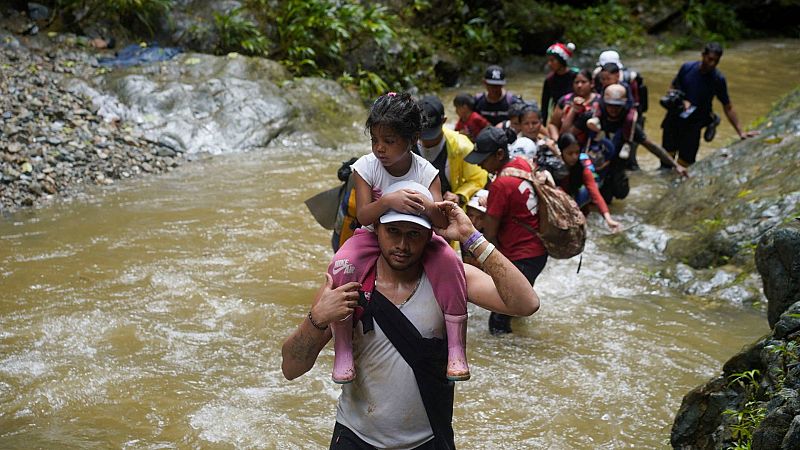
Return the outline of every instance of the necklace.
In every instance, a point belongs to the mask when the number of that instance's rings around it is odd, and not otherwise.
[[[421,283],[422,277],[420,277],[417,281],[417,282],[414,288],[410,294],[404,301],[397,305],[397,308],[400,309],[413,297],[419,287]]]
[[[420,276],[414,288],[408,296],[404,301],[396,305],[397,308],[400,309],[412,298],[417,291],[420,285],[422,280],[422,276]],[[376,274],[376,279],[375,281],[377,287],[379,277]]]

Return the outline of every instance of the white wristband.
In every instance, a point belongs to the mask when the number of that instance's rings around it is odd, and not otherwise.
[[[477,258],[479,263],[483,265],[485,261],[489,256],[495,249],[495,247],[492,243],[488,243],[487,247],[484,250]]]
[[[484,242],[486,242],[486,238],[484,236],[480,236],[476,242],[469,246],[468,251],[475,256],[474,253],[477,248]]]

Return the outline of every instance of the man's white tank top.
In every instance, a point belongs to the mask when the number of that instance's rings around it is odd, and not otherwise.
[[[416,381],[412,370],[376,323],[373,331],[364,336],[360,321],[354,331],[353,343],[356,377],[352,383],[343,385],[339,401],[336,420],[350,429],[364,441],[378,448],[403,450],[415,448],[432,439],[433,435]],[[434,296],[430,282],[423,272],[419,286],[413,296],[399,310],[411,321],[424,338],[444,337],[444,321],[443,314]]]

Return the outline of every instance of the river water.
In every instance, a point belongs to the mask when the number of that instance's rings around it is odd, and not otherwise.
[[[0,448],[324,448],[330,439],[339,388],[330,379],[332,349],[326,347],[313,371],[290,383],[280,373],[281,342],[303,318],[330,256],[329,234],[313,221],[302,200],[336,184],[335,168],[351,156],[368,151],[367,137],[335,150],[292,145],[202,159],[168,174],[91,191],[89,197],[0,218]],[[621,247],[594,216],[580,274],[577,260],[550,261],[536,285],[543,306],[535,316],[513,321],[513,335],[492,338],[485,329],[489,312],[470,306],[469,355],[474,379],[457,385],[454,427],[459,448],[517,449],[668,448],[670,426],[683,394],[719,372],[722,362],[768,330],[764,313],[745,306],[684,295],[651,278],[652,268],[662,263],[657,252]],[[794,85],[800,48],[797,41],[746,42],[726,50],[721,65],[743,125],[766,113],[773,102]],[[630,227],[669,185],[670,177],[654,173],[655,159],[645,155],[630,198],[614,204],[611,211]],[[623,62],[644,71],[651,90],[650,135],[660,141],[658,99],[682,61],[698,58],[697,51]],[[510,71],[510,88],[528,98],[538,98],[543,77],[540,72]],[[724,122],[713,145],[703,145],[703,156],[730,142],[734,132]],[[442,94],[451,100],[454,90]]]

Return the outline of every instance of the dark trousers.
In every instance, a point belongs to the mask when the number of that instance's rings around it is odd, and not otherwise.
[[[537,257],[523,259],[512,262],[523,274],[533,287],[535,281],[544,268],[548,258],[547,254]],[[489,330],[491,334],[503,334],[512,332],[510,324],[511,320],[511,316],[503,314],[492,312],[489,318]]]
[[[702,128],[708,124],[697,120],[683,119],[670,113],[669,112],[662,123],[663,134],[662,141],[662,145],[669,153],[673,155],[677,154],[682,165],[687,166],[694,163],[699,149]]]
[[[333,433],[329,449],[332,450],[376,450],[376,448],[362,440],[351,430],[340,423],[336,422]],[[435,450],[434,440],[431,440],[420,446],[415,448],[415,450]]]

